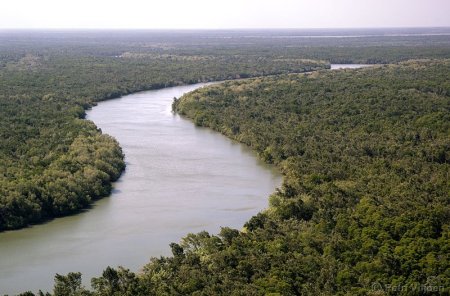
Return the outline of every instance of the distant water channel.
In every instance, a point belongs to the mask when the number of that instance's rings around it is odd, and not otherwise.
[[[127,167],[126,171],[115,185],[111,196],[96,202],[91,209],[80,214],[53,220],[47,223],[16,231],[0,233],[0,295],[17,293],[29,290],[35,292],[39,289],[51,290],[55,273],[65,274],[71,271],[79,271],[83,273],[84,285],[89,286],[90,277],[100,276],[103,269],[109,265],[114,267],[122,265],[136,272],[153,256],[170,255],[169,243],[178,241],[188,233],[206,230],[212,233],[219,233],[221,225],[240,229],[251,216],[268,206],[268,197],[281,183],[282,177],[275,168],[260,161],[250,149],[208,129],[196,127],[192,122],[170,112],[172,99],[204,85],[198,84],[138,93],[100,103],[87,113],[87,119],[94,121],[102,131],[115,137],[125,151]],[[332,64],[332,69],[342,68]]]
[[[331,70],[348,69],[355,69],[360,68],[369,67],[372,65],[366,64],[331,64]]]

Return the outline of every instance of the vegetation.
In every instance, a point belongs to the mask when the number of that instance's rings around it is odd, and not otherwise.
[[[385,36],[376,30],[364,32],[370,37],[353,37],[362,33],[358,30],[338,32],[331,31],[305,32],[293,30],[251,31],[176,31],[172,32],[144,31],[111,32],[105,31],[78,32],[38,31],[32,32],[0,30],[0,230],[16,229],[54,217],[70,214],[88,206],[90,202],[109,193],[112,181],[116,180],[124,168],[123,155],[114,139],[101,134],[93,124],[83,120],[84,110],[99,101],[138,91],[191,83],[310,71],[329,67],[329,62],[353,62],[384,63],[414,58],[431,57],[439,58],[450,57],[449,42],[445,35],[407,36],[412,32],[392,31],[393,34],[407,34],[402,38]],[[347,38],[297,38],[299,34],[343,35]]]
[[[277,164],[285,174],[284,186],[270,197],[270,208],[250,219],[241,231],[224,227],[217,236],[205,232],[187,235],[179,244],[171,243],[172,257],[153,258],[138,275],[123,268],[107,268],[99,278],[92,279],[93,292],[82,287],[79,272],[56,276],[54,295],[395,295],[441,295],[449,293],[450,279],[448,258],[450,214],[448,184],[450,138],[449,134],[450,60],[438,61],[413,61],[399,64],[362,69],[321,72],[304,75],[287,75],[223,83],[199,89],[174,102],[174,108],[200,125],[210,127],[251,146],[266,160]]]
[[[84,110],[98,101],[134,91],[206,80],[277,74],[281,75],[227,82],[202,88],[174,101],[174,110],[192,119],[196,124],[214,129],[253,148],[265,160],[279,166],[284,175],[283,185],[271,196],[269,209],[251,218],[241,231],[224,227],[217,236],[207,233],[189,234],[180,242],[170,244],[173,256],[153,258],[138,275],[124,268],[106,268],[100,277],[91,279],[92,291],[82,286],[80,273],[56,275],[54,292],[40,295],[429,295],[450,294],[449,254],[450,236],[449,178],[450,138],[450,59],[419,60],[355,70],[319,71],[309,74],[282,74],[314,68],[324,68],[327,63],[304,60],[312,58],[346,62],[380,61],[395,62],[418,57],[449,58],[448,40],[441,36],[391,39],[387,37],[351,38],[345,41],[314,38],[305,41],[289,37],[280,42],[259,35],[243,37],[231,31],[231,41],[223,42],[220,37],[192,38],[152,35],[138,44],[135,38],[121,36],[117,46],[92,44],[78,39],[76,49],[55,37],[42,43],[34,39],[34,50],[18,58],[14,50],[1,52],[4,61],[0,70],[0,136],[0,206],[3,229],[18,227],[42,217],[68,213],[107,193],[111,181],[118,177],[123,167],[122,154],[116,142],[98,131],[93,123],[83,120]],[[9,48],[16,48],[15,41],[9,39]],[[380,45],[390,39],[389,47]],[[54,42],[52,49],[43,45]]]
[[[34,36],[24,41],[29,43],[28,51],[21,53],[10,35],[1,36],[9,47],[5,50],[3,66],[0,72],[0,230],[15,229],[50,218],[70,214],[88,206],[94,200],[109,194],[112,182],[119,177],[125,166],[121,149],[114,139],[101,133],[92,122],[84,120],[85,110],[99,101],[113,98],[136,91],[197,82],[306,71],[328,67],[328,63],[297,58],[281,61],[275,56],[263,58],[244,58],[240,56],[172,55],[152,52],[125,52],[107,56],[113,49],[75,39],[75,49],[69,46],[74,40],[58,41],[47,40],[41,44]]]
[[[235,234],[228,247],[225,237],[197,238],[196,244],[182,244],[184,258],[181,264],[175,263],[176,257],[148,265],[149,271],[169,265],[176,268],[175,282],[167,278],[164,283],[183,293],[196,291],[185,287],[187,280],[201,286],[203,291],[223,286],[222,276],[236,275],[231,281],[236,289],[258,290],[261,294],[275,292],[285,295],[345,294],[350,295],[373,293],[372,286],[377,282],[387,294],[419,295],[418,286],[440,286],[439,293],[449,292],[450,280],[448,255],[450,210],[449,204],[450,116],[450,60],[440,61],[417,61],[353,71],[323,72],[306,75],[292,75],[226,83],[198,90],[174,102],[174,109],[192,119],[199,125],[210,127],[252,147],[267,161],[278,165],[285,176],[282,188],[270,197],[270,209],[252,218],[243,233]],[[387,287],[405,287],[401,293]],[[216,265],[221,276],[213,276]],[[198,278],[191,275],[201,269]],[[243,272],[245,266],[252,268]]]

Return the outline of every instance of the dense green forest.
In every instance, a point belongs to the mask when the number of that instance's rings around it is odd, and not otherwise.
[[[18,228],[54,217],[70,214],[88,206],[90,202],[110,192],[111,182],[117,179],[124,168],[123,155],[114,139],[100,133],[92,123],[83,120],[84,110],[99,101],[138,91],[191,83],[301,72],[327,68],[330,62],[344,62],[385,63],[425,57],[441,58],[450,57],[449,41],[446,35],[409,36],[410,31],[394,30],[391,34],[404,34],[404,37],[385,36],[377,30],[365,31],[366,37],[353,37],[361,31],[318,31],[306,32],[294,30],[244,31],[176,31],[10,31],[0,31],[0,231]],[[312,34],[316,35],[343,34],[346,38],[307,37]]]
[[[0,230],[18,228],[50,218],[70,214],[88,206],[93,200],[109,194],[112,182],[119,177],[125,166],[121,149],[115,140],[99,131],[93,123],[83,120],[84,110],[101,100],[109,99],[137,91],[198,82],[307,71],[328,67],[328,63],[299,58],[295,59],[280,60],[277,55],[262,57],[193,55],[176,55],[152,52],[123,52],[118,56],[104,56],[106,52],[113,50],[113,45],[105,49],[100,42],[93,45],[87,41],[65,40],[52,42],[29,39],[20,39],[28,44],[27,51],[20,53],[11,37],[6,33],[3,45],[10,44],[4,52],[4,62],[0,72]]]
[[[82,287],[80,272],[56,276],[53,295],[444,295],[450,292],[449,256],[450,239],[449,174],[450,142],[450,60],[421,60],[354,70],[322,71],[309,74],[294,74],[227,82],[199,89],[175,101],[173,106],[176,111],[194,120],[196,124],[214,129],[255,149],[263,159],[279,165],[285,177],[282,187],[270,197],[270,207],[249,220],[241,231],[224,227],[217,236],[204,232],[188,235],[179,243],[171,244],[173,256],[152,259],[138,275],[124,268],[106,268],[100,277],[92,279],[93,292]]]
[[[181,244],[181,263],[175,263],[178,257],[156,261],[148,266],[145,275],[153,275],[158,268],[175,273],[175,281],[166,276],[164,283],[181,294],[194,291],[185,281],[201,286],[203,291],[211,289],[224,289],[223,282],[231,273],[234,277],[226,284],[235,283],[234,288],[263,293],[277,292],[283,295],[307,295],[330,294],[364,295],[372,291],[372,284],[388,294],[421,295],[420,287],[433,286],[435,294],[448,293],[450,285],[449,253],[450,241],[449,173],[450,143],[450,60],[440,61],[416,61],[356,70],[321,72],[305,75],[291,75],[227,83],[200,89],[174,102],[174,109],[194,120],[196,124],[212,128],[255,149],[262,158],[279,166],[285,177],[282,188],[270,197],[270,209],[250,219],[242,233],[234,233],[231,243],[227,244],[226,237],[206,237],[202,234]],[[212,267],[224,271],[215,277]],[[213,248],[214,240],[223,246]],[[193,281],[194,272],[200,272]],[[257,267],[245,270],[245,266]]]
[[[276,75],[267,77],[231,81],[203,88],[174,101],[174,110],[192,119],[196,124],[214,129],[253,148],[266,161],[277,165],[284,175],[283,185],[270,198],[270,207],[249,220],[241,231],[224,227],[217,236],[205,232],[187,235],[181,242],[171,244],[173,256],[152,259],[138,275],[124,268],[106,268],[100,277],[92,279],[92,291],[82,287],[80,273],[56,275],[53,295],[399,295],[449,294],[450,279],[448,259],[450,241],[449,172],[450,42],[447,36],[383,36],[375,31],[362,38],[355,31],[331,33],[346,35],[342,38],[296,38],[302,31],[274,31],[166,32],[26,32],[0,31],[0,230],[13,229],[54,217],[74,213],[110,192],[112,182],[119,177],[124,168],[123,153],[115,139],[101,133],[93,123],[83,119],[85,110],[99,101],[138,91],[196,82]],[[319,71],[309,74],[288,74],[328,68],[330,63],[395,63],[356,70]],[[426,58],[431,60],[402,61]],[[327,35],[331,32],[312,32]]]

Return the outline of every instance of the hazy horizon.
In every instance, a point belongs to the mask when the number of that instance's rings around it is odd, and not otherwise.
[[[420,26],[376,27],[298,27],[261,27],[249,28],[241,27],[243,28],[235,27],[213,28],[145,28],[133,27],[125,28],[103,27],[0,27],[0,31],[53,31],[110,31],[108,30],[117,31],[266,31],[264,30],[272,31],[312,31],[319,30],[328,31],[363,30],[390,30],[388,29],[396,30],[407,29],[405,30],[414,29],[450,29],[450,25],[446,26]]]
[[[450,2],[446,0],[396,0],[371,0],[356,2],[349,0],[324,0],[313,2],[305,0],[286,0],[282,1],[262,0],[249,0],[245,1],[233,0],[215,2],[203,0],[184,1],[180,0],[152,1],[130,0],[126,2],[115,0],[88,0],[68,1],[46,0],[37,1],[23,0],[3,2],[0,14],[0,29],[87,29],[91,30],[106,29],[179,30],[227,30],[260,29],[360,29],[393,28],[435,28],[450,27]]]

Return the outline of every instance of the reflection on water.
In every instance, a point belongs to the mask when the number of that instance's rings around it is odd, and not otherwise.
[[[372,66],[369,64],[331,64],[331,70],[346,69],[354,69],[368,67]]]
[[[77,215],[53,220],[45,224],[17,231],[0,233],[0,294],[21,292],[26,290],[51,289],[55,272],[64,274],[70,271],[81,271],[87,286],[92,276],[99,276],[105,267],[123,265],[136,271],[147,262],[150,256],[170,255],[168,244],[178,240],[189,232],[207,230],[216,234],[222,225],[239,228],[253,215],[267,206],[267,198],[281,182],[281,177],[274,168],[264,164],[247,148],[207,129],[195,127],[191,122],[171,113],[172,99],[201,86],[192,85],[139,93],[102,103],[88,112],[87,118],[94,121],[103,131],[117,138],[126,154],[127,170],[115,185],[112,196],[96,202],[90,210]]]

